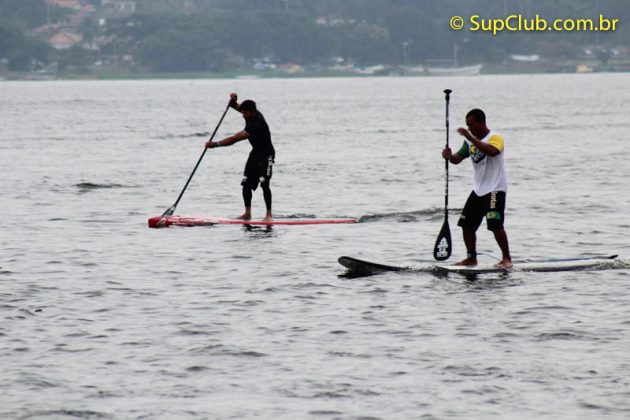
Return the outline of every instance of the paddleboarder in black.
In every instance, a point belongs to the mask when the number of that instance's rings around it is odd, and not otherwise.
[[[269,128],[261,112],[257,110],[256,103],[252,100],[246,100],[239,104],[237,94],[231,93],[230,107],[240,112],[245,120],[246,124],[244,129],[220,141],[215,142],[211,140],[206,143],[206,148],[212,148],[228,146],[248,138],[252,148],[245,166],[244,175],[241,184],[245,210],[240,219],[245,220],[251,220],[251,204],[253,192],[260,185],[263,191],[263,195],[266,206],[266,213],[264,221],[272,221],[272,195],[270,187],[270,183],[275,156],[275,150],[272,143]]]
[[[476,232],[485,216],[488,229],[492,231],[497,242],[502,252],[502,261],[496,265],[502,268],[512,268],[507,235],[504,228],[504,215],[507,186],[507,178],[505,170],[504,149],[504,142],[501,136],[493,132],[487,127],[485,113],[479,109],[472,109],[466,116],[466,124],[468,128],[459,128],[457,133],[466,138],[458,151],[453,154],[450,148],[446,147],[442,152],[443,158],[456,165],[470,156],[473,165],[474,173],[474,187],[465,205],[459,220],[458,225],[462,227],[464,240],[467,251],[467,258],[459,262],[458,265],[472,266],[477,265],[476,240]]]

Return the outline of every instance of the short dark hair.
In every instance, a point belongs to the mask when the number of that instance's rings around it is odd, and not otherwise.
[[[256,103],[252,100],[245,100],[241,103],[240,108],[243,112],[244,111],[252,112],[257,110]]]
[[[486,121],[486,116],[484,112],[480,109],[472,109],[467,113],[466,118],[470,117],[474,118],[475,121],[485,123]]]

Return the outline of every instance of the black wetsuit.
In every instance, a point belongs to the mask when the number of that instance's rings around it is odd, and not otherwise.
[[[243,195],[246,207],[251,207],[251,191],[255,191],[260,183],[264,193],[267,209],[271,210],[271,194],[269,187],[275,155],[275,150],[272,143],[269,128],[262,114],[258,110],[252,118],[246,121],[246,125],[244,130],[248,135],[248,139],[252,148],[245,166],[244,175],[241,184],[243,187]]]

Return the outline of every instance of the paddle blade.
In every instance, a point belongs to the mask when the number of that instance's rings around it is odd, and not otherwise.
[[[434,259],[438,261],[442,261],[447,259],[451,256],[452,250],[452,244],[449,224],[446,219],[436,240],[433,253]]]

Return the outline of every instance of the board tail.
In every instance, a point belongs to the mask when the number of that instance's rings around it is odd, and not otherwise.
[[[338,262],[348,270],[352,277],[362,277],[385,272],[396,271],[405,271],[409,270],[409,267],[398,266],[376,263],[346,256],[338,257]]]

